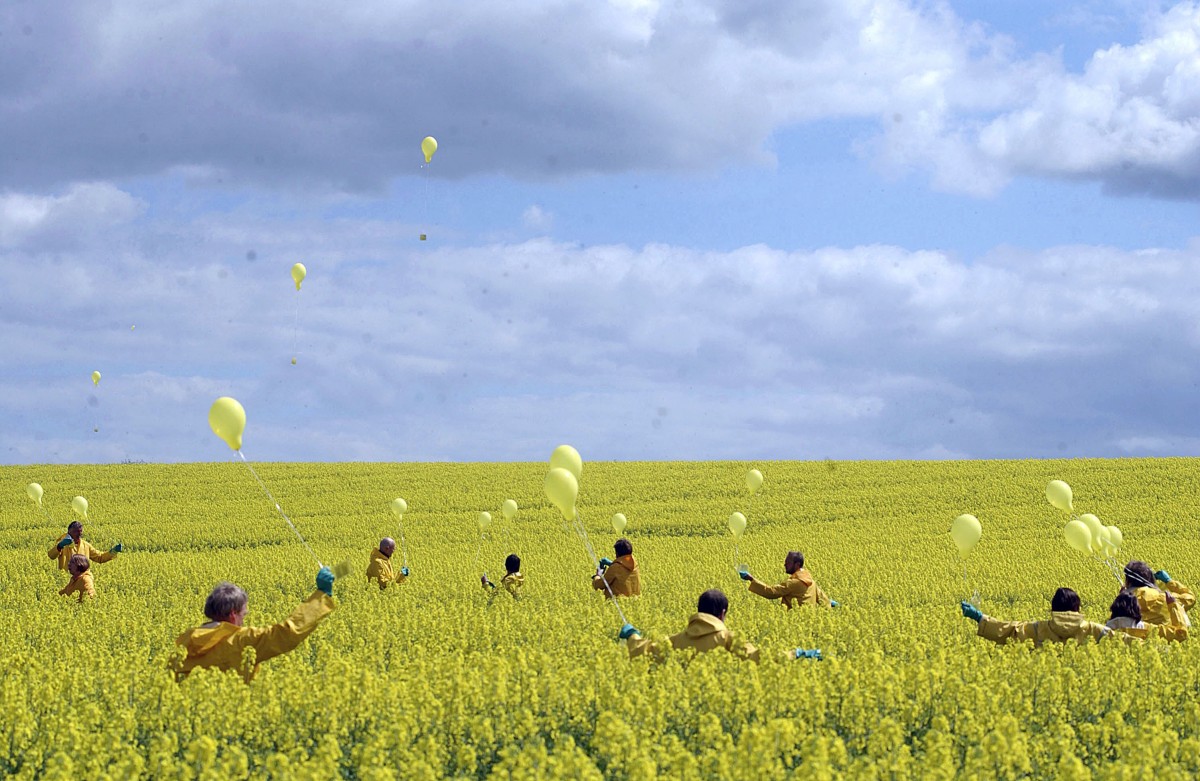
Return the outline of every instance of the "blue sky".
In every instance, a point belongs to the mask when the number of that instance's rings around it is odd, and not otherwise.
[[[215,460],[228,454],[206,427],[207,406],[219,395],[235,395],[248,409],[247,455],[260,460],[539,460],[565,440],[589,458],[952,458],[1200,454],[1193,404],[1200,380],[1200,7],[1194,2],[999,2],[542,0],[506,10],[466,1],[450,16],[433,3],[299,4],[286,13],[227,4],[121,2],[82,9],[18,3],[0,10],[0,143],[13,152],[0,161],[0,319],[8,348],[0,359],[0,463]],[[427,133],[440,139],[433,165],[423,169],[418,142]],[[300,260],[311,274],[297,295],[287,270]]]

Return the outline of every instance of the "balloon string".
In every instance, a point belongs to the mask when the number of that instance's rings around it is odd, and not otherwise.
[[[596,570],[600,571],[600,567],[598,558],[591,544],[581,517],[576,509],[574,520],[578,532],[584,543],[586,551],[590,557],[592,563]],[[623,626],[628,623],[617,599],[613,593],[611,587],[606,578],[602,578],[602,582],[609,598],[616,610]]]
[[[282,509],[267,487],[247,460],[242,452],[239,449],[237,452],[243,464],[247,467],[258,483],[279,514],[284,519],[300,541],[317,562],[319,567],[324,567],[322,562],[300,533],[292,521]]]
[[[298,326],[299,304],[299,296],[301,291],[298,289],[296,293],[294,311],[293,334],[293,345],[292,356],[294,360],[297,356],[298,338]]]
[[[474,557],[472,566],[472,570],[476,570],[485,535],[481,530],[479,541],[477,545],[477,549]],[[482,573],[486,575],[486,572]]]
[[[398,521],[398,527],[401,544],[403,566],[407,568],[407,555],[402,521]]]

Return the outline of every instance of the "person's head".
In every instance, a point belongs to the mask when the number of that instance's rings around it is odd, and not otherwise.
[[[631,555],[633,551],[633,547],[631,541],[625,538],[621,538],[616,541],[614,545],[614,552],[617,557]]]
[[[1129,618],[1136,622],[1141,622],[1141,614],[1140,607],[1135,594],[1128,590],[1122,589],[1114,600],[1110,608],[1110,619],[1123,618]]]
[[[75,543],[78,543],[82,537],[83,529],[82,523],[78,521],[71,522],[67,529],[67,534],[73,539]]]
[[[786,556],[784,565],[786,573],[791,574],[804,567],[805,558],[803,553],[798,551],[789,551]]]
[[[204,610],[205,614],[211,621],[218,622],[225,621],[241,627],[248,608],[248,598],[246,592],[238,586],[229,582],[221,582],[216,585],[206,600]]]
[[[1132,560],[1124,567],[1125,581],[1126,588],[1133,589],[1154,585],[1154,578],[1153,573],[1150,567],[1146,562],[1138,560]]]
[[[384,537],[379,544],[379,552],[386,557],[390,558],[395,550],[395,541],[389,537]]]
[[[68,562],[68,572],[73,578],[79,576],[90,569],[90,561],[85,555],[76,554],[71,556]]]
[[[1063,587],[1057,589],[1052,598],[1051,605],[1052,611],[1059,612],[1079,612],[1081,607],[1081,602],[1077,593],[1069,588]]]
[[[509,554],[505,560],[506,573],[515,573],[520,571],[521,560],[516,554]]]
[[[720,620],[724,620],[728,607],[728,599],[724,593],[718,589],[710,589],[701,594],[698,601],[697,612],[714,616]]]

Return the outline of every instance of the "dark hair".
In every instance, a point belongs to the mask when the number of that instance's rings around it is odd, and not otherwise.
[[[1079,612],[1081,607],[1081,602],[1079,596],[1073,589],[1062,587],[1057,589],[1052,598],[1051,605],[1052,611],[1061,612]]]
[[[68,535],[74,529],[82,530],[82,524],[79,520],[71,522],[67,528]]]
[[[216,585],[206,600],[204,610],[205,614],[210,620],[218,622],[227,620],[233,613],[241,610],[247,605],[248,599],[246,592],[235,584],[228,582],[221,582]]]
[[[802,568],[804,565],[805,558],[803,553],[798,551],[789,551],[785,558],[785,562],[794,562],[798,568]]]
[[[514,573],[519,571],[521,562],[519,557],[515,554],[509,554],[505,560],[505,568],[508,573]]]
[[[614,552],[618,557],[632,554],[633,550],[632,542],[625,538],[621,538],[616,541],[614,545]]]
[[[1141,622],[1141,610],[1135,594],[1128,590],[1123,589],[1118,594],[1112,603],[1110,610],[1110,618],[1114,619],[1121,617],[1129,618],[1137,622]]]
[[[714,616],[720,618],[724,612],[728,609],[728,599],[724,593],[718,589],[711,589],[702,593],[699,598],[697,609],[699,613],[706,613]]]
[[[87,572],[90,568],[90,562],[88,558],[80,554],[73,554],[68,561],[68,569],[74,568],[80,574]]]
[[[1154,577],[1150,566],[1145,562],[1138,560],[1132,560],[1125,566],[1124,570],[1126,587],[1135,589],[1145,586],[1154,586]]]

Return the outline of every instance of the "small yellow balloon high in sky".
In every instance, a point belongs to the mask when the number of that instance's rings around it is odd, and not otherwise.
[[[208,418],[211,429],[220,438],[234,451],[240,451],[242,444],[242,436],[246,422],[246,417],[244,409],[238,401],[230,397],[220,397],[215,401],[210,409]]]
[[[291,276],[295,284],[296,289],[298,292],[301,288],[302,283],[306,276],[307,272],[305,265],[298,262],[291,267]]]
[[[427,164],[431,162],[433,156],[437,150],[438,144],[435,138],[431,136],[426,136],[421,143],[421,149],[424,155],[425,161]]]
[[[92,371],[91,378],[93,382],[94,386],[98,386],[98,384],[101,379],[101,373],[98,371]]]

